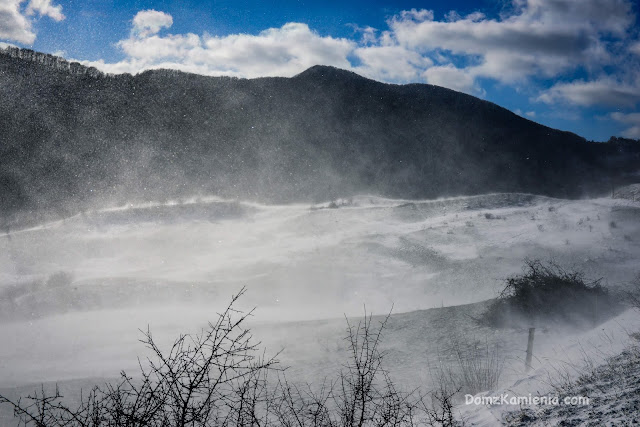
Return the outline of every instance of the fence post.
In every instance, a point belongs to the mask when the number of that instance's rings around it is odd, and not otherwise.
[[[528,371],[533,367],[531,366],[532,360],[533,347],[535,328],[531,327],[530,329],[529,327],[528,341],[526,355],[525,368],[526,372],[530,372]]]

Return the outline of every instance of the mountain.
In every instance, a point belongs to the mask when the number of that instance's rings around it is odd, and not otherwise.
[[[397,198],[419,198],[492,192],[527,192],[553,196],[576,197],[610,188],[609,181],[628,181],[640,162],[640,144],[588,142],[577,135],[548,128],[518,116],[498,105],[441,87],[422,84],[396,85],[380,83],[334,67],[316,66],[292,78],[239,79],[226,77],[209,77],[166,70],[149,71],[136,75],[109,75],[60,58],[23,49],[9,48],[0,51],[0,216],[7,225],[22,215],[68,215],[93,207],[113,206],[127,202],[210,195],[274,202],[327,200],[363,192]]]

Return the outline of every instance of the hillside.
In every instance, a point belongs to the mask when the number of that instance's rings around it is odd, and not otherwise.
[[[316,66],[292,78],[237,79],[222,77],[208,77],[164,70],[144,72],[138,75],[109,75],[48,55],[12,48],[0,51],[0,220],[6,229],[28,212],[32,220],[43,214],[64,217],[92,207],[114,206],[133,201],[161,200],[201,195],[214,195],[268,202],[317,201],[365,193],[398,198],[420,198],[493,192],[525,192],[573,198],[610,189],[610,179],[626,181],[625,174],[637,167],[640,148],[612,143],[590,143],[575,134],[554,130],[524,119],[499,106],[468,95],[432,85],[394,85],[379,83],[336,68]]]
[[[361,195],[332,210],[327,203],[311,206],[304,204],[272,205],[209,199],[182,204],[144,205],[97,211],[0,236],[0,323],[15,320],[25,321],[67,313],[112,309],[135,311],[164,305],[201,306],[208,314],[219,299],[245,285],[249,290],[247,305],[260,307],[261,321],[309,320],[362,314],[362,304],[375,313],[387,313],[392,305],[396,313],[434,307],[468,304],[492,298],[502,289],[502,279],[521,272],[524,258],[550,260],[585,273],[590,278],[605,277],[612,288],[631,282],[639,274],[640,238],[640,205],[627,199],[564,200],[524,194],[495,194],[424,201],[384,199]],[[135,332],[139,325],[130,325]]]

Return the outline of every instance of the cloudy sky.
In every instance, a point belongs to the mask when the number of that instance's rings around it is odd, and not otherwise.
[[[334,65],[377,80],[392,83],[430,83],[455,89],[492,101],[530,119],[552,127],[569,130],[593,140],[606,140],[612,135],[640,138],[640,37],[637,0],[440,0],[436,1],[334,0],[288,0],[275,3],[257,0],[0,0],[0,42],[63,56],[112,73],[134,73],[151,68],[173,68],[202,74],[246,77],[269,76],[292,76],[315,64]]]

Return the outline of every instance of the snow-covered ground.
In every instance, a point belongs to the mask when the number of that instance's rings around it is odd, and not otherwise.
[[[556,425],[591,426],[614,425],[636,425],[640,419],[640,312],[631,309],[591,330],[576,334],[560,342],[543,344],[541,348],[537,348],[532,370],[525,375],[515,376],[515,380],[503,382],[498,388],[478,394],[475,401],[471,399],[458,407],[460,417],[471,426],[515,425],[532,425],[541,426]],[[512,403],[514,397],[528,398],[545,397],[548,401],[527,401]],[[494,402],[478,400],[487,397],[497,397]]]
[[[502,287],[504,277],[521,272],[524,257],[556,260],[560,265],[584,271],[589,278],[605,277],[604,284],[612,288],[623,287],[640,272],[640,202],[626,199],[564,200],[521,194],[499,194],[428,201],[392,200],[367,196],[317,205],[269,206],[211,198],[179,204],[135,206],[88,213],[66,220],[0,236],[0,392],[26,391],[22,386],[50,381],[116,377],[121,369],[136,372],[137,356],[144,354],[138,329],[150,326],[157,338],[167,343],[180,333],[197,332],[244,285],[248,291],[239,304],[246,309],[258,306],[252,321],[255,336],[272,352],[285,348],[281,359],[294,379],[315,381],[341,364],[344,353],[345,315],[360,316],[365,309],[379,315],[394,311],[383,342],[388,351],[387,364],[397,380],[407,387],[430,385],[433,366],[455,341],[499,344],[508,363],[501,384],[521,384],[521,392],[535,392],[523,371],[527,331],[495,331],[479,326],[472,320],[485,308],[481,301],[494,297]],[[536,337],[536,358],[550,357],[559,345],[593,332],[539,331]],[[474,408],[473,416],[496,421],[494,412]],[[619,322],[637,318],[629,312]]]
[[[395,312],[471,303],[494,297],[506,276],[520,271],[524,257],[554,258],[564,266],[574,266],[595,277],[605,277],[612,285],[631,280],[637,272],[636,262],[640,247],[640,205],[634,201],[609,199],[570,201],[519,194],[499,194],[432,201],[391,200],[362,196],[337,209],[310,209],[309,205],[269,206],[215,200],[186,205],[150,206],[90,213],[44,227],[0,236],[0,288],[42,280],[61,270],[73,276],[71,303],[44,290],[9,309],[19,310],[30,298],[57,301],[55,306],[33,302],[44,312],[62,312],[76,309],[121,308],[126,306],[201,303],[207,307],[244,286],[248,287],[247,304],[260,306],[262,320],[305,320],[359,314],[364,303],[375,313],[386,313],[393,303]],[[32,309],[27,316],[38,317],[41,313]]]

